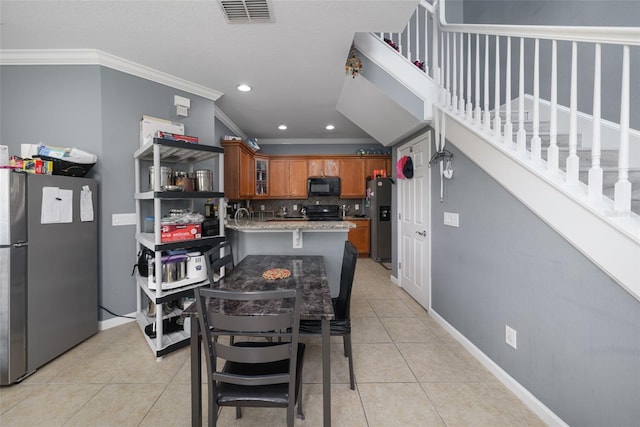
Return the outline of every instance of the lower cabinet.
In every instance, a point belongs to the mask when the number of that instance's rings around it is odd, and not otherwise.
[[[359,256],[368,256],[370,252],[370,220],[367,218],[363,219],[348,219],[348,221],[354,223],[356,227],[349,230],[348,236],[348,240],[357,248]]]

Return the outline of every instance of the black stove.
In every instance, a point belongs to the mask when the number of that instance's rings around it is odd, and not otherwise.
[[[306,208],[306,213],[308,221],[341,221],[340,213],[340,209],[339,205],[308,205]]]

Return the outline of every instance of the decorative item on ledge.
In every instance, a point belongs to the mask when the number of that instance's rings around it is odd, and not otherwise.
[[[363,67],[360,59],[358,58],[357,53],[353,45],[352,46],[349,53],[349,55],[345,65],[346,74],[351,75],[352,79],[362,73]]]
[[[417,60],[412,63],[417,67],[424,72],[425,70],[425,63],[418,60]]]
[[[390,46],[394,49],[399,52],[399,48],[393,40],[385,38],[384,41]]]
[[[392,148],[390,147],[384,147],[382,148],[360,148],[356,150],[355,154],[362,155],[391,155],[392,153]]]

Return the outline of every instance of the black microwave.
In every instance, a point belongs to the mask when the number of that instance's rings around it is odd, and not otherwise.
[[[308,179],[308,196],[340,196],[340,177],[312,177]]]

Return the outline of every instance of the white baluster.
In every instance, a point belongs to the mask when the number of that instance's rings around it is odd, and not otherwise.
[[[402,37],[402,33],[400,32],[401,33],[397,33],[398,42],[397,47],[398,47],[398,51],[402,56],[403,54]]]
[[[539,39],[535,39],[534,56],[534,86],[533,115],[533,135],[531,141],[531,161],[536,162],[541,160],[541,140],[539,134],[539,125],[540,119],[539,108],[540,104],[539,89],[539,75],[540,71],[539,50]]]
[[[424,12],[424,50],[423,61],[425,66],[425,70],[426,75],[430,75],[430,68],[434,66],[432,62],[430,67],[428,64],[428,32],[429,24],[428,26],[429,17],[427,9],[425,7]]]
[[[496,142],[500,142],[501,138],[501,128],[500,105],[500,63],[499,36],[496,35],[495,69],[495,76],[494,99],[494,108],[495,112],[493,129],[494,127],[494,135]]]
[[[432,27],[432,53],[431,57],[432,61],[432,76],[438,85],[438,87],[441,87],[440,72],[440,66],[441,62],[438,62],[438,26],[435,20],[435,15],[431,15],[434,20]]]
[[[490,97],[489,90],[489,37],[488,33],[485,37],[485,46],[484,69],[484,90],[483,94],[484,100],[484,106],[483,129],[486,133],[490,133],[491,129],[491,114],[489,108],[489,101]]]
[[[524,118],[525,114],[524,107],[525,109],[524,100],[524,38],[520,38],[520,49],[519,72],[519,84],[518,105],[519,117],[518,121],[517,144],[517,150],[522,156],[526,151],[526,131],[524,127]]]
[[[594,78],[593,99],[593,106],[592,151],[592,164],[588,174],[588,189],[589,195],[593,200],[598,200],[602,197],[603,183],[603,171],[600,164],[601,154],[601,45],[596,42],[595,47]]]
[[[447,71],[447,65],[444,60],[445,56],[445,33],[441,31],[441,35],[440,42],[441,40],[440,53],[441,79],[441,85],[442,97],[441,95],[442,100],[441,105],[443,106],[443,110],[447,105],[447,94],[448,90],[447,85],[447,81],[445,78],[445,74]]]
[[[628,179],[629,163],[629,94],[630,90],[629,79],[629,45],[624,45],[623,50],[622,75],[621,86],[620,123],[620,140],[618,170],[618,180],[615,185],[614,190],[614,211],[619,212],[626,213],[630,212],[631,206],[631,197],[632,185]]]
[[[452,73],[452,100],[451,109],[456,113],[458,109],[458,103],[457,80],[457,40],[456,33],[452,34],[453,43],[452,58],[453,62]]]
[[[475,124],[479,129],[481,126],[481,115],[482,113],[480,101],[480,67],[479,63],[480,47],[480,35],[476,34],[475,74],[475,100],[474,98],[475,106]]]
[[[450,83],[451,65],[450,52],[451,48],[450,43],[450,34],[451,33],[447,32],[446,45],[446,87],[447,91],[446,100],[446,104],[447,108],[451,108],[451,88]]]
[[[415,15],[416,19],[415,34],[415,59],[419,61],[421,57],[420,52],[419,35],[420,31],[419,20],[419,7],[416,7]]]
[[[463,117],[465,113],[464,82],[464,34],[461,33],[460,36],[459,73],[459,105],[458,109],[460,113]]]
[[[579,166],[579,159],[577,155],[577,42],[572,42],[571,74],[570,105],[570,117],[569,140],[569,155],[566,161],[566,181],[570,184],[575,184],[578,182]]]
[[[550,117],[550,144],[547,153],[547,168],[549,172],[553,173],[557,172],[559,164],[559,151],[557,143],[557,40],[552,40],[552,59],[551,70]]]
[[[471,78],[471,33],[468,33],[467,36],[467,103],[466,108],[467,120],[472,123],[473,117],[473,105],[471,99],[472,99],[471,95],[472,91]]]
[[[512,110],[511,105],[511,39],[510,35],[507,39],[506,73],[505,82],[505,114],[504,137],[504,143],[510,147],[513,145],[513,126],[511,120],[511,114]]]
[[[406,31],[406,41],[407,45],[406,52],[406,58],[410,61],[412,61],[411,42],[411,18],[407,24]]]

